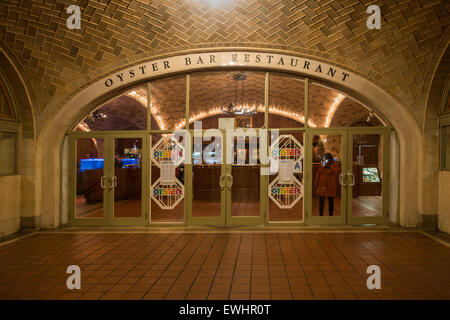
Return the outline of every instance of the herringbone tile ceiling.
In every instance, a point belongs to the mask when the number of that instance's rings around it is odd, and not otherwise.
[[[38,98],[38,106],[42,111],[54,96],[63,97],[70,93],[72,83],[86,74],[110,66],[112,70],[124,61],[132,61],[137,57],[150,56],[162,50],[185,49],[203,44],[216,45],[231,43],[236,46],[255,44],[262,47],[278,46],[322,57],[359,72],[380,83],[398,99],[409,106],[416,117],[420,116],[419,100],[429,61],[437,48],[449,24],[450,1],[424,0],[343,1],[279,0],[227,0],[223,1],[203,0],[104,0],[82,1],[58,0],[34,1],[23,0],[19,1],[1,1],[0,6],[0,41],[13,54],[28,78]],[[366,26],[366,7],[371,4],[380,4],[383,17],[381,30],[369,30]],[[82,15],[81,30],[68,30],[66,26],[67,6],[76,3],[81,7]]]
[[[232,77],[237,72],[214,71],[196,72],[191,77],[190,106],[189,106],[190,116],[199,115],[198,120],[217,115],[210,112],[213,108],[220,111],[222,105],[226,107],[230,103],[264,107],[264,72],[245,71],[246,80],[236,82]],[[315,126],[326,126],[326,118],[330,117],[330,126],[351,126],[356,123],[366,125],[365,121],[370,111],[360,104],[348,97],[344,99],[337,105],[334,113],[329,115],[331,108],[340,93],[311,82],[309,89],[310,125]],[[153,107],[153,114],[158,116],[159,123],[154,122],[152,128],[173,130],[184,126],[186,93],[185,88],[186,83],[184,74],[179,76],[166,77],[152,82],[151,97],[151,103]],[[108,118],[96,120],[93,124],[88,119],[89,129],[93,131],[112,130],[119,130],[130,128],[137,130],[145,130],[146,122],[145,99],[148,94],[144,85],[130,90],[132,97],[135,92],[144,98],[140,103],[126,94],[102,105],[99,111]],[[304,80],[297,76],[272,73],[270,79],[269,102],[269,110],[275,109],[285,111],[284,117],[295,118],[294,113],[304,117]],[[370,125],[382,125],[375,116]]]

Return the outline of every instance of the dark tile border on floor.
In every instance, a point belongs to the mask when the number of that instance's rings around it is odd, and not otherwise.
[[[0,236],[0,246],[34,234],[45,233],[197,233],[201,232],[210,233],[278,233],[289,232],[312,233],[320,232],[329,233],[335,233],[384,232],[405,232],[420,233],[447,247],[450,247],[450,235],[438,230],[426,230],[414,228],[404,228],[396,226],[317,226],[297,226],[293,227],[287,226],[243,226],[231,227],[197,226],[169,227],[62,227],[54,229],[32,230],[25,230],[4,236]]]
[[[375,225],[365,226],[354,226],[350,225],[336,226],[322,226],[318,225],[298,226],[281,226],[274,224],[270,225],[246,226],[227,226],[223,227],[213,226],[173,226],[169,227],[161,226],[118,227],[62,227],[52,230],[48,229],[38,231],[46,233],[68,233],[72,232],[77,233],[162,233],[197,233],[201,232],[210,233],[274,233],[293,232],[308,233],[321,232],[334,233],[385,232],[418,232],[421,230],[414,228],[403,228],[395,226],[388,226],[384,225],[380,226]]]
[[[450,247],[450,235],[441,231],[437,230],[421,230],[420,232],[425,235],[442,244],[448,247]]]
[[[21,231],[11,234],[3,236],[0,237],[0,246],[14,241],[22,238],[27,237],[35,233],[35,231],[31,231]]]

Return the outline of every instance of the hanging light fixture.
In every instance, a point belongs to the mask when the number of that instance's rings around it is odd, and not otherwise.
[[[85,122],[89,122],[93,124],[96,120],[102,119],[106,119],[107,117],[107,115],[97,110],[95,111],[89,115],[88,116],[85,120]]]
[[[374,113],[370,111],[367,117],[366,118],[366,123],[370,123],[374,116]]]
[[[225,114],[230,116],[239,115],[253,115],[258,112],[256,104],[249,106],[248,104],[244,104],[244,100],[245,90],[244,82],[246,79],[246,75],[242,73],[238,73],[233,75],[233,79],[235,82],[235,99],[226,106],[221,105],[221,111]],[[241,90],[240,99],[238,99],[238,82],[241,81]]]

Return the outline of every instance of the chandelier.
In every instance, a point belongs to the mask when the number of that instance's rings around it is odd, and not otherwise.
[[[85,122],[89,122],[93,124],[96,120],[102,119],[106,119],[107,117],[107,115],[97,110],[95,111],[89,115],[88,116],[85,120]]]
[[[244,82],[246,79],[246,75],[242,73],[238,73],[233,75],[233,79],[235,82],[235,96],[234,103],[230,102],[227,106],[223,106],[223,104],[220,108],[222,113],[230,116],[241,115],[253,115],[257,113],[257,108],[256,104],[251,105],[247,104],[244,104]],[[239,93],[238,95],[238,88],[239,80],[241,83],[241,92],[238,100]]]

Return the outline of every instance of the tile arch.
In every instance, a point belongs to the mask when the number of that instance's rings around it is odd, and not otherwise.
[[[411,111],[394,97],[373,82],[354,73],[352,84],[346,84],[334,82],[333,87],[349,93],[364,104],[373,106],[390,119],[399,136],[401,154],[419,154],[420,148],[420,132],[416,120]],[[83,106],[90,104],[106,95],[123,90],[123,86],[112,89],[99,90],[98,81],[89,85],[85,85],[83,89],[70,99],[66,97],[65,102],[39,136],[38,145],[39,156],[42,164],[42,175],[47,178],[43,180],[42,188],[47,190],[59,185],[54,168],[58,168],[58,154],[48,149],[61,144],[64,133],[77,115]],[[400,214],[400,223],[404,226],[416,226],[418,218],[418,176],[410,172],[418,172],[420,162],[416,159],[411,161],[408,173],[404,168],[400,168],[401,193]],[[43,201],[42,211],[47,213],[58,212],[59,198],[51,202]],[[47,214],[43,220],[44,225],[51,226],[59,225],[57,215]],[[126,85],[136,84],[140,81],[151,79],[151,77],[145,77]],[[239,48],[233,48],[228,52],[237,52]],[[264,66],[263,70],[278,70],[274,68],[268,68]],[[323,63],[318,57],[314,60]],[[298,71],[299,75],[306,75]],[[227,51],[221,51],[222,55]],[[181,73],[184,70],[176,70]]]
[[[34,91],[29,81],[20,64],[15,58],[13,54],[0,41],[0,57],[2,73],[7,79],[8,85],[16,105],[17,118],[20,120],[19,157],[18,161],[19,167],[17,178],[21,180],[19,192],[22,200],[20,203],[20,228],[25,229],[33,229],[40,226],[40,219],[37,207],[39,203],[40,195],[36,192],[39,188],[38,172],[36,165],[35,151],[37,139],[35,122],[37,109]]]
[[[169,58],[187,54],[192,54],[208,52],[217,52],[215,53],[234,51],[262,52],[269,54],[284,54],[317,61],[341,68],[368,80],[388,93],[400,104],[409,106],[410,103],[397,94],[402,90],[393,90],[393,87],[389,85],[389,81],[385,81],[384,76],[376,71],[354,61],[317,50],[279,45],[270,45],[263,43],[240,43],[236,46],[234,42],[228,43],[207,43],[187,45],[174,48],[154,50],[150,53],[142,53],[132,57],[127,57],[89,71],[67,84],[63,90],[48,101],[45,107],[45,112],[39,113],[36,119],[36,127],[39,132],[45,125],[51,115],[58,111],[58,108],[75,96],[82,90],[99,80],[124,69],[139,65],[151,60],[155,60]]]

